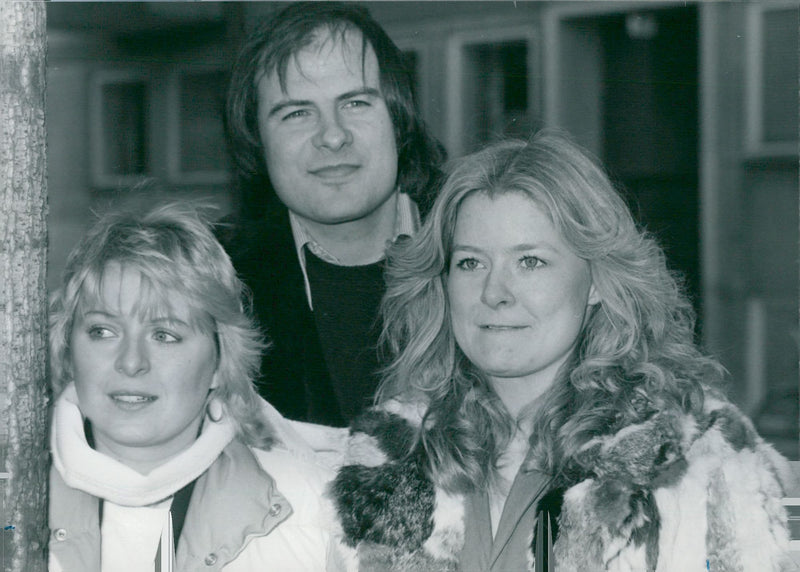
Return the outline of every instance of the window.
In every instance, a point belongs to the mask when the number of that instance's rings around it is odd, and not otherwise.
[[[799,47],[798,34],[800,27],[800,8],[793,2],[776,1],[768,4],[756,3],[749,6],[748,23],[748,38],[749,42],[747,68],[747,146],[749,154],[756,157],[773,156],[797,156],[798,110],[798,75],[797,56]]]
[[[448,52],[448,81],[449,97],[448,129],[446,144],[451,155],[456,156],[468,153],[501,136],[528,137],[541,121],[539,109],[538,58],[535,33],[531,27],[497,29],[493,36],[483,32],[474,34],[464,33],[455,35],[451,40]]]
[[[112,72],[100,72],[93,77],[90,103],[91,123],[91,155],[93,182],[98,187],[117,187],[131,184],[148,175],[150,171],[149,143],[150,129],[148,114],[149,110],[149,82],[146,76],[138,72],[117,70]]]
[[[227,182],[229,165],[224,130],[224,116],[225,94],[228,83],[228,73],[221,69],[181,69],[171,77],[170,84],[169,116],[170,120],[168,135],[169,141],[168,160],[169,178],[173,183],[207,184]]]

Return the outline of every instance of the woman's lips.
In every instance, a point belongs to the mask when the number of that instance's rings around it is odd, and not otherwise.
[[[139,409],[156,401],[158,397],[154,395],[135,392],[115,392],[108,395],[119,408],[128,410]]]

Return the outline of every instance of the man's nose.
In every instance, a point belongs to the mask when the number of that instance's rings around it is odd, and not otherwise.
[[[339,114],[335,112],[321,115],[319,128],[314,139],[314,144],[320,148],[326,148],[332,150],[339,150],[344,146],[352,142],[352,133],[342,120]]]

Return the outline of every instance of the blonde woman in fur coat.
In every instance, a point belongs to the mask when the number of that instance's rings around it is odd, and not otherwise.
[[[361,570],[567,571],[760,571],[789,569],[787,528],[780,497],[792,478],[787,462],[757,435],[750,421],[723,397],[724,368],[694,345],[694,312],[654,239],[635,225],[629,210],[599,165],[564,135],[543,131],[528,141],[503,141],[455,162],[420,235],[389,250],[388,291],[383,303],[384,339],[394,359],[382,383],[378,406],[353,423],[346,460],[331,487],[345,542],[354,549]]]
[[[143,211],[114,211],[100,218],[69,256],[62,286],[51,302],[51,362],[55,395],[51,443],[49,571],[54,572],[240,571],[273,570],[302,572],[336,570],[342,565],[322,493],[332,472],[307,453],[301,442],[282,439],[285,421],[258,398],[251,382],[264,344],[243,308],[243,289],[226,254],[214,237],[201,211],[175,202]]]

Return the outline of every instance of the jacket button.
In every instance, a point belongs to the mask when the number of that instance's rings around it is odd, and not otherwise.
[[[274,517],[278,516],[281,512],[282,511],[282,507],[279,503],[274,503],[270,508],[268,512],[269,516]]]
[[[60,529],[56,529],[53,533],[54,538],[58,541],[62,541],[66,540],[67,536],[67,531],[62,528],[58,528]]]
[[[217,555],[214,553],[210,553],[205,557],[204,562],[207,566],[213,566],[217,561]]]

